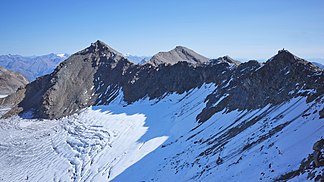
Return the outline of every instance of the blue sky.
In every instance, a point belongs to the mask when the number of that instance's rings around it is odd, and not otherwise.
[[[37,0],[11,0],[1,2],[0,11],[0,54],[10,54],[35,55],[46,54],[51,52],[60,53],[64,52],[73,53],[86,47],[91,43],[99,39],[121,52],[137,55],[152,55],[160,51],[167,51],[178,45],[182,45],[192,49],[208,57],[217,57],[225,55],[229,55],[235,58],[246,58],[250,59],[269,58],[276,53],[278,49],[286,48],[300,57],[309,58],[324,58],[324,0],[247,0],[243,1],[233,0],[159,0],[131,0],[127,1],[117,0],[57,0],[53,1]]]

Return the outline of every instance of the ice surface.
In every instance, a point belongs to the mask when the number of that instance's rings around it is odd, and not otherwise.
[[[154,100],[144,99],[127,106],[122,102],[121,95],[108,106],[95,106],[81,111],[77,114],[57,120],[46,120],[24,119],[17,117],[0,120],[0,181],[77,181],[228,181],[272,181],[282,174],[291,170],[297,169],[302,159],[312,152],[312,145],[324,135],[324,122],[319,117],[318,112],[323,106],[318,103],[307,103],[305,98],[299,97],[277,106],[267,106],[261,109],[250,111],[233,111],[229,113],[219,112],[214,115],[207,121],[199,126],[195,118],[205,106],[205,97],[216,89],[214,85],[208,84],[180,95],[176,94],[168,95],[161,100]],[[307,176],[299,176],[299,180],[305,180]],[[218,164],[218,158],[224,160]]]
[[[0,95],[0,98],[4,98],[8,96],[9,95]]]

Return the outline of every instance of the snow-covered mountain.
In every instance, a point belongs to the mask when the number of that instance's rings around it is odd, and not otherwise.
[[[102,42],[98,41],[87,48],[73,55],[57,67],[53,73],[38,79],[9,97],[0,100],[2,118],[0,124],[0,166],[0,180],[8,181],[206,181],[287,181],[324,180],[324,96],[324,71],[317,67],[285,50],[280,51],[265,63],[254,61],[240,63],[227,56],[193,64],[182,61],[171,64],[133,64],[116,51]]]
[[[39,77],[52,72],[59,63],[60,63],[69,57],[69,55],[67,54],[57,54],[51,53],[51,54],[39,56],[32,56],[8,55],[0,55],[0,66],[13,71],[18,72],[25,76],[28,80],[32,81]]]

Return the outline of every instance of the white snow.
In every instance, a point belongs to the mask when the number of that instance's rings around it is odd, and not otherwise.
[[[0,98],[4,98],[8,96],[9,95],[0,95]]]
[[[299,97],[278,106],[267,106],[261,109],[249,111],[240,111],[236,110],[226,114],[222,112],[217,113],[204,123],[200,125],[196,122],[196,117],[205,106],[205,97],[216,89],[214,85],[208,84],[180,95],[171,93],[159,101],[155,100],[144,99],[127,106],[122,102],[122,94],[108,106],[94,106],[74,115],[57,120],[46,120],[24,119],[16,117],[0,120],[0,181],[66,181],[198,181],[272,181],[281,174],[298,168],[302,159],[312,152],[312,145],[324,135],[324,122],[319,119],[318,112],[323,106],[315,103],[307,103],[305,98]],[[219,156],[225,161],[221,164],[215,164]],[[287,126],[277,132],[273,132],[276,127]],[[264,116],[255,123],[253,119]],[[300,180],[305,180],[306,176],[299,176]],[[249,149],[242,150],[247,145],[251,145]],[[244,129],[246,123],[253,123]],[[304,112],[310,114],[306,116],[300,114]],[[267,137],[262,137],[270,133],[275,133]]]
[[[290,73],[289,69],[284,75],[288,75]]]
[[[214,103],[213,106],[214,108],[216,106],[223,100],[228,96],[230,95],[228,94],[223,95],[221,98],[220,97],[217,101],[217,102]]]
[[[223,85],[223,88],[227,88],[229,86],[233,79],[233,76],[231,76],[231,77],[228,81],[224,87]]]
[[[66,58],[66,54],[62,53],[58,54],[55,55],[62,58]]]

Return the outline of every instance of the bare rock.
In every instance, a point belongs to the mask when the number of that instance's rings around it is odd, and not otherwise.
[[[15,92],[20,87],[21,87],[25,86],[28,82],[28,80],[23,76],[21,74],[10,71],[2,67],[0,67],[0,95],[9,95]]]
[[[178,46],[174,48],[174,49],[167,52],[160,52],[153,56],[148,63],[149,64],[153,64],[151,65],[157,66],[161,64],[168,64],[173,65],[179,62],[187,62],[192,64],[196,64],[208,62],[210,60],[209,59],[197,53],[192,50],[182,46]]]

